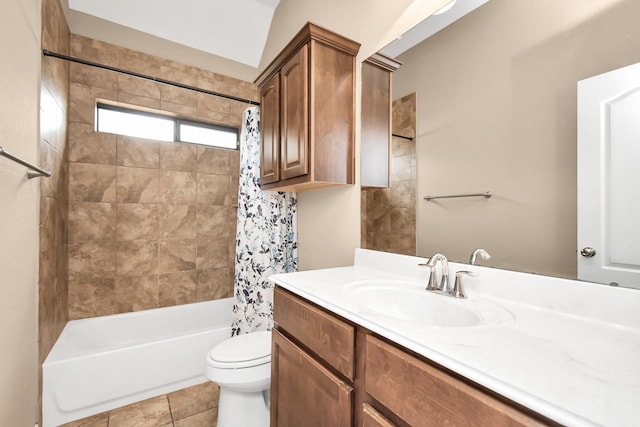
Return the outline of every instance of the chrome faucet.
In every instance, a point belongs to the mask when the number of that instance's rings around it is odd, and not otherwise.
[[[426,289],[432,291],[448,291],[449,286],[448,277],[449,272],[448,265],[448,261],[446,257],[440,253],[436,253],[429,258],[428,262],[420,265],[421,266],[425,266],[430,268],[430,274],[428,284]],[[440,283],[437,282],[436,273],[436,266],[438,261],[440,261],[442,265],[442,274]]]
[[[473,265],[477,264],[476,263],[477,256],[480,255],[481,256],[483,260],[487,260],[491,258],[490,254],[485,250],[481,248],[477,248],[479,249],[474,250],[470,258],[469,264]]]

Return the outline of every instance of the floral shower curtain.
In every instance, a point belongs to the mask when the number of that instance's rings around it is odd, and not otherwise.
[[[250,107],[244,112],[240,144],[240,167],[234,286],[235,299],[232,321],[232,336],[263,330],[270,330],[273,325],[273,285],[267,279],[271,274],[297,271],[298,266],[297,245],[297,198],[295,193],[270,192],[261,190],[259,185],[260,167],[260,134],[259,127],[260,113],[258,107]]]

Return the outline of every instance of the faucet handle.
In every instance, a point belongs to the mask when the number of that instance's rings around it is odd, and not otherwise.
[[[431,291],[436,290],[441,290],[437,282],[436,277],[435,265],[432,264],[428,262],[426,263],[422,263],[417,266],[424,267],[428,267],[430,271],[428,282],[426,289]]]
[[[447,294],[456,298],[466,298],[462,282],[462,276],[466,275],[468,276],[475,277],[479,275],[471,271],[464,270],[456,272],[455,282],[453,288],[447,291]]]

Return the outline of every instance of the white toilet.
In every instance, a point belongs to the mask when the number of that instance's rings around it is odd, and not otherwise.
[[[219,385],[220,389],[218,412],[218,427],[269,427],[269,418],[271,362],[271,331],[261,331],[233,337],[215,346],[208,354],[205,369],[205,376]]]

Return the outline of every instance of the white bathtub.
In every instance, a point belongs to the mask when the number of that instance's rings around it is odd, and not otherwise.
[[[216,344],[230,337],[233,298],[217,300],[143,311],[78,320],[68,322],[43,365],[43,427],[52,427],[142,400],[208,381],[203,375],[206,354]]]

